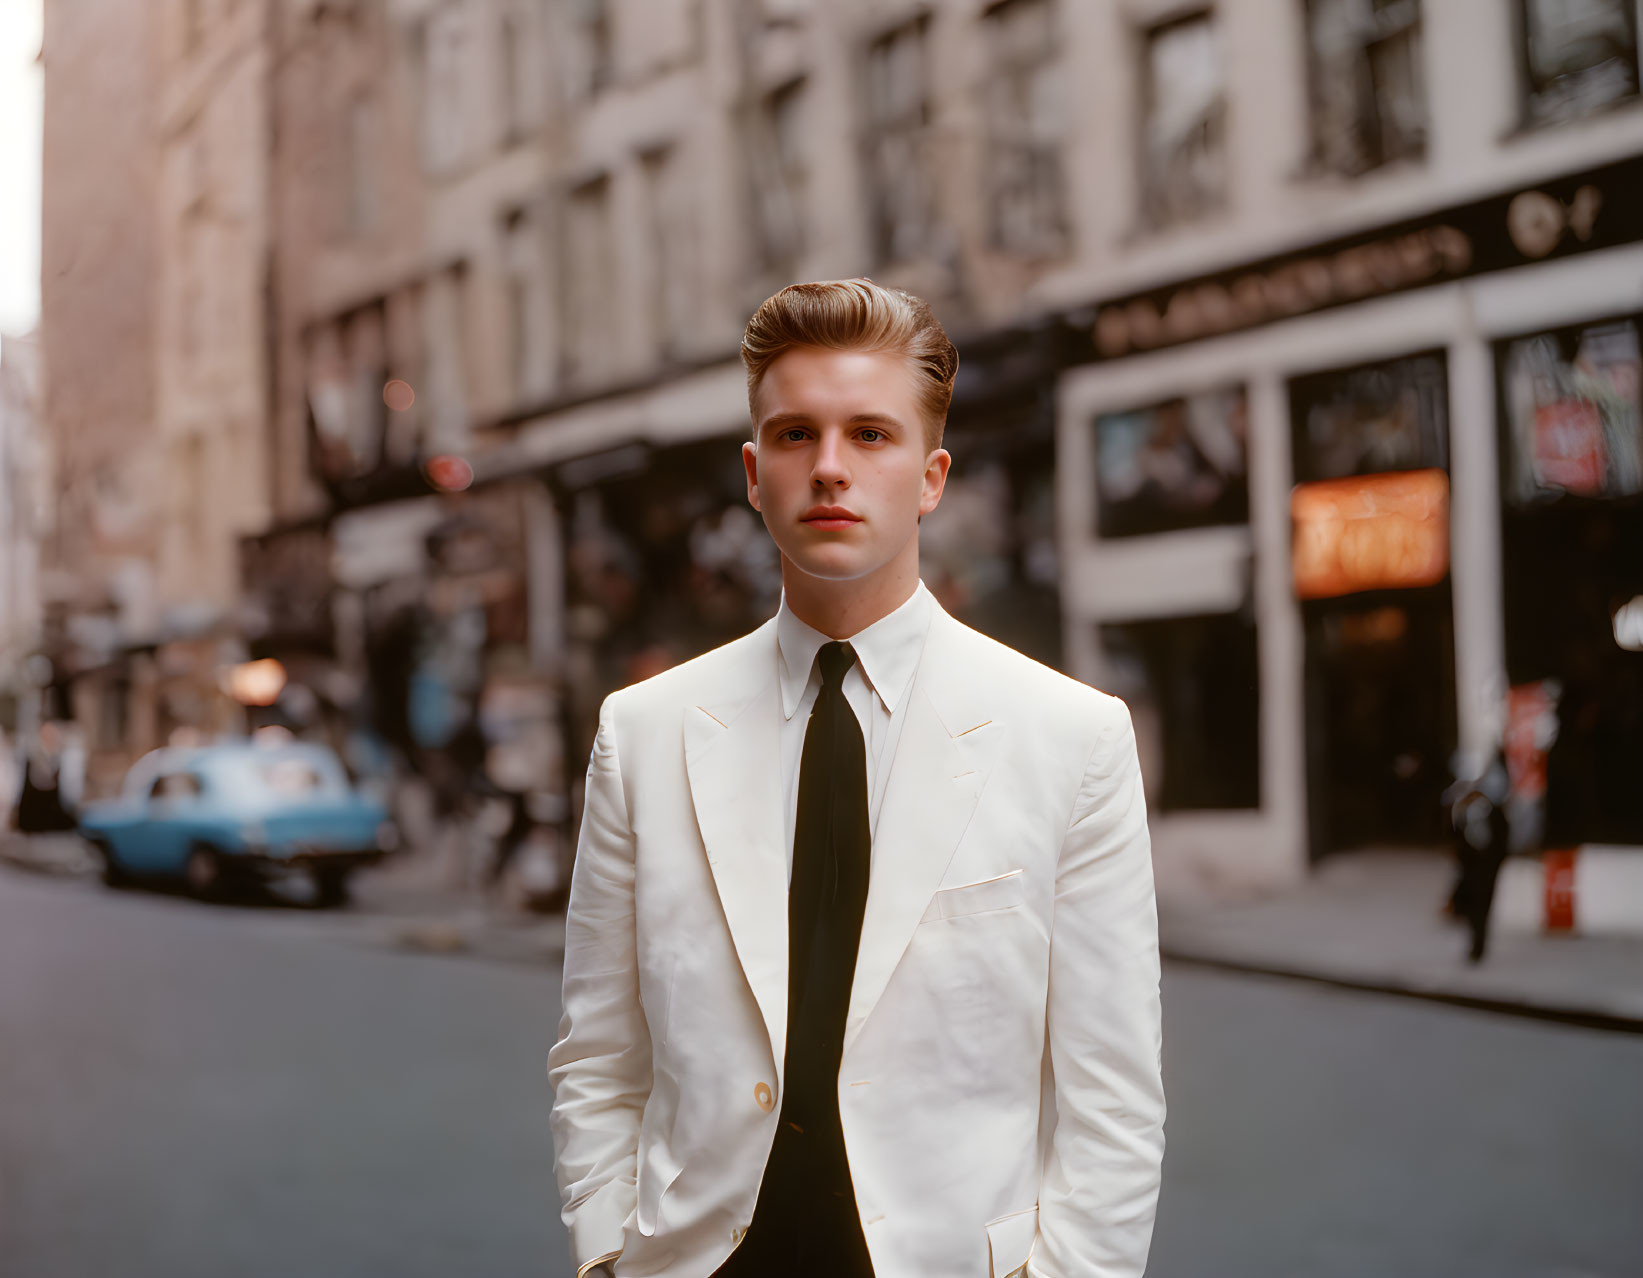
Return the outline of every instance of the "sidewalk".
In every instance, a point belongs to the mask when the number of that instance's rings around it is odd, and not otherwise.
[[[1487,958],[1476,967],[1465,960],[1466,929],[1441,913],[1452,883],[1452,861],[1432,853],[1378,852],[1332,856],[1291,893],[1249,903],[1165,902],[1160,905],[1161,944],[1166,958],[1239,970],[1300,977],[1364,989],[1429,998],[1477,1007],[1643,1033],[1643,937],[1544,935],[1492,928]]]

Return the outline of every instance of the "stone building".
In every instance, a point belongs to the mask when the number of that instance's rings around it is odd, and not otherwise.
[[[53,664],[50,715],[79,719],[96,769],[115,771],[128,738],[129,671],[123,654],[159,625],[154,580],[160,529],[155,499],[167,480],[157,444],[158,146],[158,82],[147,13],[132,5],[51,3],[44,8],[40,362],[40,414],[53,456],[56,513],[41,554],[46,650]]]
[[[499,623],[454,669],[476,697],[500,634],[553,686],[569,757],[581,754],[602,692],[736,632],[774,604],[774,566],[742,504],[735,446],[746,426],[737,337],[747,311],[785,280],[868,273],[930,297],[965,355],[948,441],[958,459],[946,504],[926,527],[926,579],[958,614],[1130,700],[1149,765],[1161,881],[1174,886],[1272,886],[1335,847],[1437,840],[1439,792],[1457,751],[1478,758],[1521,729],[1510,714],[1579,644],[1531,635],[1506,583],[1533,578],[1536,537],[1616,539],[1635,435],[1636,156],[1643,138],[1633,5],[1339,0],[819,3],[802,0],[403,0],[286,6],[279,114],[282,199],[309,211],[282,221],[277,521],[258,551],[332,529],[336,642],[368,645],[374,614],[418,596],[437,528],[506,506],[458,597]],[[1537,408],[1513,407],[1562,377],[1544,412],[1611,444],[1583,494],[1537,469]],[[1391,501],[1395,529],[1369,516],[1350,525],[1370,562],[1396,540],[1395,566],[1341,575],[1342,528]],[[1643,592],[1613,553],[1588,593]],[[1576,374],[1584,359],[1606,379],[1595,428]],[[1615,838],[1636,823],[1611,796],[1602,828]],[[1525,468],[1521,500],[1498,482],[1502,466]]]
[[[171,153],[158,222],[178,236],[149,266],[170,314],[188,311],[187,234],[190,138],[221,128],[267,162],[260,179],[224,158],[215,243],[241,260],[220,279],[213,325],[225,372],[190,383],[172,350],[146,394],[165,409],[167,458],[238,457],[250,378],[265,386],[264,500],[219,497],[199,527],[242,529],[239,631],[254,655],[279,657],[330,722],[371,729],[416,763],[451,802],[501,745],[529,743],[491,771],[536,778],[563,816],[603,692],[741,631],[775,605],[776,565],[744,501],[736,447],[747,427],[737,340],[747,312],[786,280],[867,274],[930,297],[964,356],[947,442],[957,459],[945,502],[925,528],[927,582],[958,615],[1129,700],[1147,765],[1160,881],[1169,889],[1274,886],[1340,847],[1435,841],[1446,772],[1505,744],[1528,809],[1547,770],[1605,778],[1548,799],[1558,838],[1643,844],[1638,811],[1614,769],[1643,729],[1590,692],[1637,681],[1627,601],[1641,594],[1637,389],[1643,124],[1634,0],[1222,0],[253,0],[176,4],[176,15],[214,14],[221,42],[156,102],[152,146]],[[1561,696],[1562,762],[1533,746]],[[246,303],[260,280],[261,328]]]
[[[37,342],[31,337],[0,335],[0,731],[11,733],[21,725],[26,730],[38,708],[36,683],[30,661],[40,648],[43,618],[40,561],[42,545],[50,527],[52,500],[47,439],[40,426]]]

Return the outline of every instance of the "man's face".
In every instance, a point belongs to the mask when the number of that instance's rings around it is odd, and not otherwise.
[[[910,555],[916,566],[918,517],[937,508],[951,458],[943,449],[927,452],[915,365],[900,353],[800,347],[782,354],[768,368],[753,403],[754,440],[743,448],[750,503],[760,512],[783,557],[799,572],[826,580],[843,581],[864,578]]]

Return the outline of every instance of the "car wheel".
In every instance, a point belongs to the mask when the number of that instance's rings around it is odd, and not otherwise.
[[[99,860],[101,882],[110,887],[120,887],[127,886],[131,880],[128,872],[118,859],[111,844],[102,839],[90,840],[94,854]]]
[[[221,858],[215,850],[205,845],[196,844],[190,851],[184,866],[184,878],[190,893],[202,899],[215,899],[220,896],[223,885],[223,868]]]
[[[314,892],[314,905],[325,908],[343,906],[349,899],[349,870],[331,868],[333,869],[314,869],[312,873]]]

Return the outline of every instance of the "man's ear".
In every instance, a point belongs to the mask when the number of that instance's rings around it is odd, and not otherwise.
[[[938,448],[928,455],[924,479],[924,484],[919,506],[920,517],[935,511],[944,492],[945,481],[951,464],[951,456],[946,450]]]
[[[754,510],[762,512],[759,499],[757,477],[757,448],[755,442],[749,441],[742,445],[741,455],[746,473],[748,501]]]

